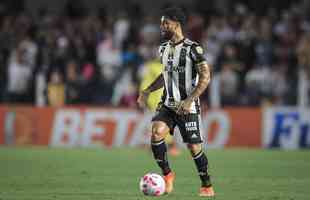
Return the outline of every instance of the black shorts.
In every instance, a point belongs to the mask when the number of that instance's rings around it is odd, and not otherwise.
[[[203,142],[200,134],[200,128],[201,124],[200,118],[200,114],[192,114],[192,113],[184,115],[180,115],[178,114],[173,110],[165,106],[162,106],[156,113],[154,117],[153,116],[152,121],[161,121],[166,123],[170,130],[170,134],[172,134],[173,136],[175,126],[178,126],[179,129],[184,143],[194,144],[198,144]]]

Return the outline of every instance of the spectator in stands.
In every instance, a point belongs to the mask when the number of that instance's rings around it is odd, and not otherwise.
[[[132,104],[136,105],[136,100],[138,93],[137,94],[138,88],[138,68],[141,64],[141,57],[138,52],[138,50],[136,44],[135,44],[130,41],[126,41],[124,44],[124,48],[122,52],[122,65],[123,67],[117,83],[114,90],[113,95],[112,103],[115,105],[128,106],[133,106]]]
[[[240,61],[241,60],[242,60],[244,64],[244,69],[242,74],[241,75],[241,80],[240,80],[242,83],[247,72],[251,69],[255,62],[255,41],[257,37],[256,24],[257,17],[253,15],[250,15],[245,18],[243,22],[241,22],[241,26],[239,30],[236,34],[236,42],[239,46]]]
[[[31,99],[30,94],[30,89],[33,72],[33,60],[36,52],[32,51],[32,44],[25,41],[21,41],[18,45],[16,49],[12,51],[9,61],[8,65],[7,84],[7,89],[6,87],[7,92],[5,95],[5,102],[10,103],[30,103]]]
[[[239,104],[238,101],[239,101],[238,96],[240,84],[240,76],[244,69],[244,64],[239,60],[236,45],[231,43],[228,43],[224,45],[223,52],[218,58],[218,62],[216,66],[220,71],[220,93],[222,97],[221,99],[222,101],[222,105],[235,105]]]
[[[298,60],[299,64],[303,69],[306,73],[308,77],[309,81],[310,79],[310,32],[307,32],[303,34],[297,47]]]
[[[77,71],[78,70],[78,66],[75,60],[72,60],[68,62],[66,66],[66,81],[65,88],[66,88],[65,92],[66,96],[65,101],[66,104],[76,104],[80,103],[81,83],[80,78]]]
[[[310,105],[310,32],[308,32],[303,34],[301,39],[297,46],[298,62],[298,63],[300,67],[299,74],[299,78],[298,89],[300,94],[299,98],[299,102],[302,106],[306,106]]]
[[[246,104],[252,106],[259,106],[265,104],[263,103],[271,102],[272,88],[272,81],[271,68],[266,66],[255,65],[246,75],[245,80],[245,88],[246,100]]]
[[[271,83],[270,81],[271,86],[271,90],[270,95],[271,103],[275,105],[283,105],[288,104],[288,97],[290,96],[289,93],[289,86],[288,82],[289,82],[287,75],[288,70],[288,66],[284,63],[276,63],[272,68],[272,70],[270,75]]]
[[[272,26],[270,20],[267,18],[263,18],[259,23],[259,28],[257,40],[255,46],[255,48],[256,64],[262,66],[271,67],[274,61],[274,44],[272,38]]]
[[[58,71],[53,71],[50,76],[50,80],[47,87],[48,99],[48,104],[51,106],[56,107],[63,106],[65,103],[65,86],[61,73]]]
[[[101,89],[101,94],[99,94],[100,101],[104,104],[111,104],[113,94],[116,82],[118,81],[120,72],[121,72],[122,67],[121,66],[121,54],[120,50],[115,48],[113,41],[112,33],[108,31],[108,32],[105,33],[105,38],[98,44],[97,49],[97,54],[96,59],[98,67],[99,65],[100,78],[101,82],[99,86]]]
[[[231,65],[227,64],[223,66],[222,69],[219,74],[220,80],[220,89],[221,101],[221,105],[226,106],[228,105],[229,106],[237,105],[239,100],[238,98],[238,94],[239,80],[237,72],[235,71],[234,70]]]

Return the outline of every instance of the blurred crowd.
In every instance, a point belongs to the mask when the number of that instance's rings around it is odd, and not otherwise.
[[[62,15],[51,14],[42,8],[38,16],[34,17],[26,12],[8,13],[0,9],[2,13],[0,19],[0,102],[60,106],[67,104],[83,104],[136,107],[136,99],[141,83],[148,72],[146,68],[149,63],[157,62],[156,66],[160,66],[157,56],[157,49],[160,42],[159,29],[159,14],[151,17],[135,6],[130,9],[110,15],[102,8],[96,13],[83,12],[83,8],[77,6],[67,5]],[[263,15],[259,14],[242,4],[236,4],[229,12],[224,14],[215,12],[206,13],[195,10],[188,10],[188,21],[184,31],[190,39],[200,42],[206,50],[206,58],[212,69],[213,81],[216,81],[216,90],[220,98],[220,104],[224,106],[258,106],[266,103],[278,105],[296,105],[298,96],[299,72],[305,74],[306,80],[310,80],[310,21],[302,4],[295,4],[284,10],[267,9]],[[210,103],[210,93],[206,92],[202,99],[206,104]]]

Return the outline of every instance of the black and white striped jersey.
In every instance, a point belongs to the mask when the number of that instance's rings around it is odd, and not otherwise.
[[[199,44],[188,39],[184,39],[177,43],[175,45],[169,41],[164,43],[160,45],[159,50],[160,59],[162,64],[164,65],[162,73],[165,81],[164,90],[161,103],[170,108],[175,109],[181,100],[185,99],[192,93],[193,89],[197,86],[198,80],[198,70],[197,66],[205,62],[204,53],[203,48]],[[191,113],[200,113],[200,105],[199,100],[192,103],[191,109]]]

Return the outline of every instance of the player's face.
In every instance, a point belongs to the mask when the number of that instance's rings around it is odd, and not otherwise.
[[[161,37],[166,40],[170,40],[173,36],[175,34],[178,24],[179,23],[172,20],[163,18],[162,18],[160,26],[161,33]]]

